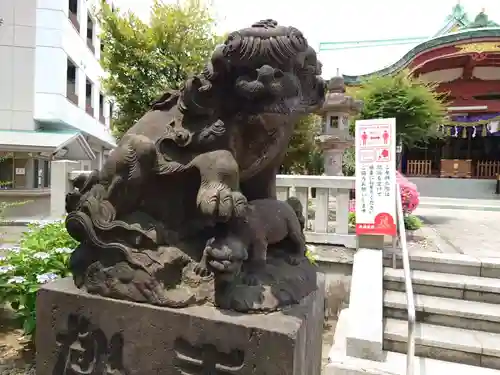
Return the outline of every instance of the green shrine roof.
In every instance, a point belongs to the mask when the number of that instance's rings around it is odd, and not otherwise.
[[[463,31],[469,29],[473,29],[491,27],[499,27],[500,25],[495,22],[490,20],[484,9],[472,20],[471,20],[461,4],[457,3],[453,8],[451,14],[447,16],[446,23],[442,29],[435,35],[435,37],[444,35],[452,32]]]
[[[429,38],[420,38],[421,42],[417,44],[400,59],[391,65],[383,69],[368,74],[358,75],[344,75],[345,82],[349,85],[358,83],[365,78],[375,74],[384,75],[391,74],[409,65],[416,55],[430,49],[436,48],[442,45],[467,41],[473,39],[491,37],[500,38],[500,25],[489,18],[484,9],[476,15],[472,20],[465,11],[462,5],[458,2],[453,8],[451,13],[446,17],[445,24],[436,34]],[[386,46],[391,45],[392,40],[387,40]]]

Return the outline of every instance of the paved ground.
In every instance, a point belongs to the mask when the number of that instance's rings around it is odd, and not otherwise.
[[[490,211],[463,209],[421,208],[417,209],[415,213],[423,219],[426,225],[423,230],[425,235],[432,240],[441,252],[454,252],[476,256],[500,257],[500,212],[496,211]]]

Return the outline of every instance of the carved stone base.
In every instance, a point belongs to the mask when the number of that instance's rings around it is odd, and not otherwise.
[[[48,284],[39,291],[37,302],[37,375],[93,374],[98,375],[197,375],[201,374],[240,375],[260,374],[265,375],[321,375],[321,351],[324,309],[324,278],[318,275],[318,289],[305,298],[298,304],[279,312],[267,314],[243,314],[221,310],[208,306],[195,306],[179,309],[168,308],[111,299],[89,294],[76,288],[70,278]]]

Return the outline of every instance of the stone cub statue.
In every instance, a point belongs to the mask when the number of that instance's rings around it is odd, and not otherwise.
[[[228,224],[228,230],[208,241],[199,265],[197,269],[204,274],[209,268],[222,272],[233,273],[238,266],[234,263],[241,265],[245,260],[244,267],[247,273],[253,273],[266,266],[268,246],[280,243],[286,240],[287,259],[292,264],[298,264],[304,257],[306,250],[306,244],[303,232],[303,223],[302,206],[297,198],[290,198],[288,202],[272,199],[262,199],[250,201],[243,217],[232,219]]]

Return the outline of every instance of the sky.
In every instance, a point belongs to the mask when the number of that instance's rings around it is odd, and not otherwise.
[[[221,33],[247,27],[258,20],[272,18],[284,25],[295,26],[303,32],[310,44],[317,50],[320,42],[331,42],[361,40],[373,40],[431,36],[444,26],[446,18],[458,0],[347,0],[210,0],[216,16],[218,29]],[[328,78],[336,74],[337,69],[343,74],[352,75],[365,74],[385,67],[395,62],[411,49],[413,45],[354,49],[337,51],[320,51],[319,56],[323,64],[323,77]],[[470,18],[474,18],[483,8],[491,20],[500,23],[500,0],[460,0]],[[122,10],[130,9],[142,18],[147,20],[152,0],[114,0]],[[163,0],[164,3],[172,3],[178,0]]]

